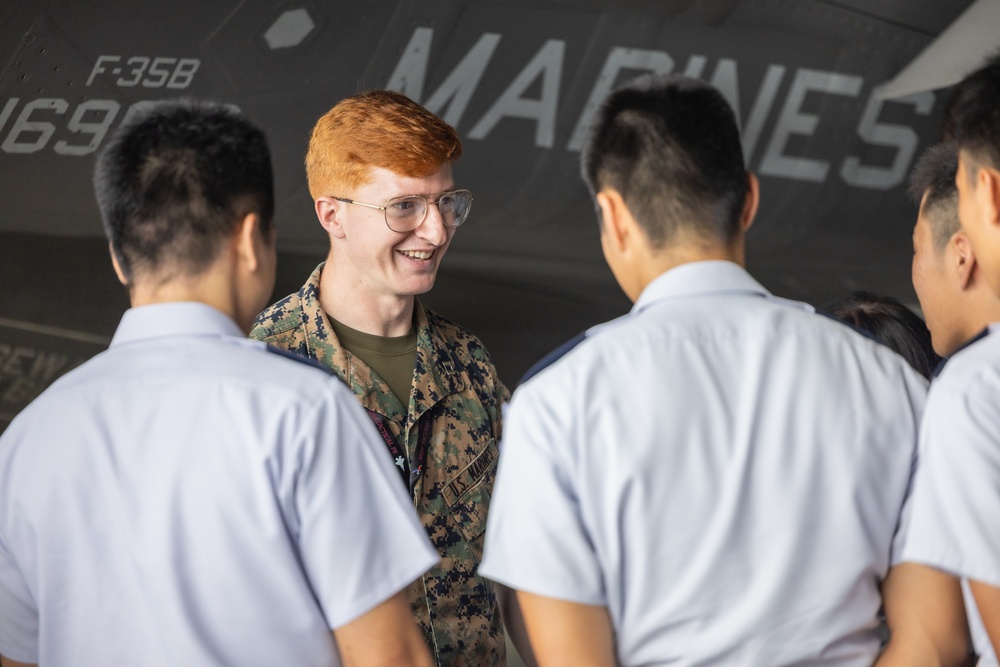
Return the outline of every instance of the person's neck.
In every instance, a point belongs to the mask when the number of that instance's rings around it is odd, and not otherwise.
[[[746,266],[745,262],[742,239],[730,245],[716,245],[704,246],[696,244],[684,244],[662,251],[651,253],[644,264],[642,275],[642,285],[643,289],[659,276],[674,268],[684,265],[698,262],[718,260],[732,262],[742,267]]]
[[[208,271],[196,277],[171,277],[167,279],[148,277],[135,281],[129,290],[131,307],[159,304],[182,302],[192,302],[206,304],[224,313],[246,332],[250,331],[240,312],[238,296],[232,288],[232,283],[222,272]]]
[[[1000,301],[988,290],[977,293],[967,304],[959,306],[956,310],[964,315],[962,343],[970,340],[981,332],[992,323],[1000,322]]]
[[[385,337],[395,337],[407,335],[412,328],[415,303],[415,297],[411,295],[377,295],[365,293],[362,287],[356,282],[343,280],[335,271],[330,270],[329,262],[324,268],[320,280],[320,306],[328,316],[352,329],[373,335]]]

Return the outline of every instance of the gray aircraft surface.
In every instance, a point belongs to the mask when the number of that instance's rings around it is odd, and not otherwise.
[[[858,288],[870,289],[915,304],[909,278],[914,207],[905,197],[905,181],[916,154],[936,140],[946,93],[932,90],[884,100],[881,88],[970,7],[972,0],[211,0],[1,0],[0,13],[0,429],[53,379],[106,347],[128,300],[113,274],[90,184],[94,155],[109,132],[142,105],[179,96],[212,98],[235,105],[268,130],[275,162],[280,257],[276,298],[296,290],[328,250],[305,184],[303,158],[311,126],[335,101],[360,90],[385,86],[408,94],[455,125],[466,144],[455,179],[476,196],[471,219],[458,232],[426,304],[477,333],[492,352],[502,377],[511,387],[532,362],[588,326],[626,312],[629,306],[602,260],[593,205],[578,175],[579,149],[595,106],[614,85],[645,71],[688,73],[718,85],[737,111],[748,165],[761,177],[762,207],[748,239],[748,267],[774,293],[819,304]]]

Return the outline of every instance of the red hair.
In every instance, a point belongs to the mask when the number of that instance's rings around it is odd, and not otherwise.
[[[371,90],[342,100],[319,119],[312,132],[305,161],[309,190],[313,198],[348,193],[368,181],[370,167],[381,167],[407,177],[424,177],[457,160],[462,152],[462,144],[454,128],[419,104],[400,93],[386,90]]]

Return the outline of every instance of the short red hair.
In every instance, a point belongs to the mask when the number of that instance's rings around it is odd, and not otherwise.
[[[454,128],[416,102],[398,92],[383,90],[371,90],[342,100],[319,119],[312,132],[305,161],[309,190],[313,198],[349,193],[368,180],[370,167],[381,167],[407,177],[424,177],[457,160],[462,152],[462,144]]]

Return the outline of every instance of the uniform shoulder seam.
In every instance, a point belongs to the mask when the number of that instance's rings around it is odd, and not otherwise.
[[[289,308],[293,313],[301,310],[297,292],[287,296],[268,307],[259,314],[256,319],[250,335],[254,339],[265,341],[276,336],[302,327],[301,318],[283,317],[275,321],[267,322],[268,318],[271,318],[283,308]]]

